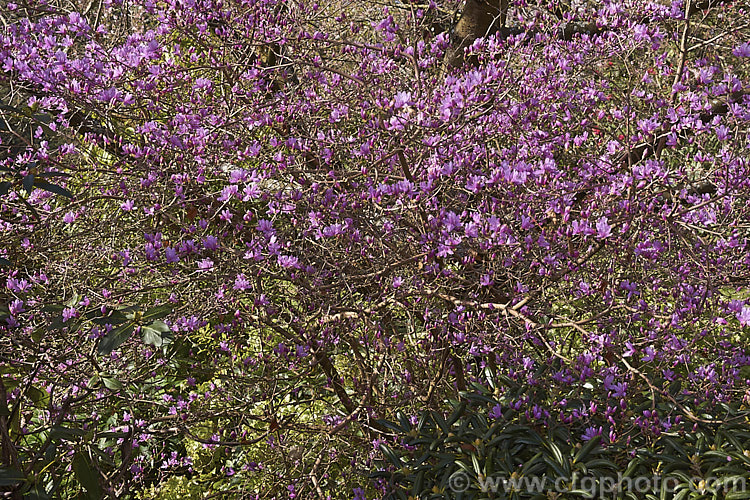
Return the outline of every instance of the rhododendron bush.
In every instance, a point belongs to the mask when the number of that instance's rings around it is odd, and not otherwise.
[[[571,445],[595,439],[627,458],[629,447],[736,423],[748,403],[750,299],[750,50],[749,7],[744,1],[488,1],[499,11],[488,27],[467,17],[478,1],[459,2],[313,2],[265,0],[146,0],[83,2],[2,1],[0,13],[0,250],[2,277],[0,393],[1,486],[14,498],[204,498],[377,498],[404,493],[393,451],[425,414],[440,420],[468,405],[489,423],[508,417],[529,429],[564,428]]]

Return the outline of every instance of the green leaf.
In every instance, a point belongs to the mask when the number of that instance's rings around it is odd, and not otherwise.
[[[601,436],[596,436],[590,440],[574,455],[573,462],[575,463],[579,462],[585,459],[599,444],[601,440]]]
[[[743,446],[736,437],[735,437],[730,433],[728,431],[725,435],[725,437],[739,453],[744,451],[744,447]]]
[[[9,182],[3,182],[1,183],[0,184],[0,196],[4,196],[5,195],[9,192],[10,188],[13,185]]]
[[[22,184],[24,188],[29,194],[32,192],[34,184],[35,177],[33,174],[29,174],[24,177],[23,176]]]
[[[48,304],[44,306],[41,308],[42,312],[60,312],[65,309],[65,305],[55,304]]]
[[[405,429],[403,429],[398,425],[392,422],[385,420],[376,420],[377,424],[392,430],[397,434],[403,434],[407,432]]]
[[[151,325],[142,327],[143,340],[146,344],[153,345],[160,348],[162,345],[170,343],[173,341],[174,337],[167,325],[161,321],[154,321]]]
[[[72,193],[66,189],[58,185],[37,179],[34,184],[37,188],[73,199],[74,197]]]
[[[495,377],[492,369],[490,366],[486,366],[484,371],[486,379],[490,387],[493,391],[496,389]]]
[[[0,486],[12,486],[20,483],[26,480],[23,474],[20,470],[12,468],[0,468]]]
[[[399,457],[395,454],[391,448],[384,444],[380,444],[380,449],[386,457],[397,469],[401,469],[403,467],[403,463]]]
[[[579,496],[584,498],[591,499],[595,498],[595,496],[592,492],[580,489],[574,489],[567,492],[565,492],[569,495],[572,495]]]
[[[465,400],[462,400],[460,404],[456,407],[454,411],[449,418],[447,422],[447,426],[452,426],[460,417],[463,414],[467,404]]]
[[[631,476],[636,470],[641,463],[642,462],[640,458],[636,457],[631,460],[623,474],[623,477],[631,477]]]
[[[555,479],[559,479],[559,478],[567,480],[571,479],[570,478],[570,474],[565,471],[561,466],[562,465],[557,463],[549,457],[544,457],[544,461],[548,466],[552,468],[556,475]]]
[[[91,500],[100,500],[103,496],[103,492],[99,483],[99,475],[93,468],[87,457],[82,452],[78,452],[75,457],[72,464],[75,475],[78,482],[87,491],[87,497]]]
[[[450,428],[447,423],[443,417],[439,412],[435,411],[431,411],[431,416],[432,414],[433,419],[443,433],[447,435],[450,431]]]
[[[464,391],[460,392],[461,397],[466,399],[473,403],[477,403],[482,404],[482,403],[493,404],[491,405],[498,404],[496,400],[490,397],[480,394]]]
[[[84,436],[86,432],[80,429],[61,427],[53,427],[50,433],[50,439],[53,441],[65,440],[70,441],[78,441]]]
[[[57,448],[56,444],[52,443],[46,448],[46,449],[44,453],[45,460],[48,464],[53,462],[57,457]]]
[[[36,113],[31,117],[36,121],[44,124],[48,124],[51,123],[52,119],[51,115],[47,113]]]
[[[135,323],[131,322],[113,329],[103,338],[99,341],[98,352],[102,355],[108,355],[115,349],[130,338],[135,328]]]
[[[126,316],[120,311],[115,310],[111,312],[108,316],[104,316],[94,317],[91,321],[98,325],[103,325],[110,324],[116,326],[121,324],[127,322]]]
[[[472,466],[476,475],[479,475],[483,473],[483,470],[480,464],[477,456],[475,453],[471,453]]]
[[[473,469],[467,464],[462,461],[455,461],[454,464],[458,466],[462,470],[470,475],[474,473]]]
[[[49,405],[50,397],[49,393],[45,390],[39,388],[35,386],[30,386],[27,392],[28,396],[37,408],[45,408]]]
[[[401,411],[397,412],[397,417],[402,428],[403,428],[407,431],[411,429],[411,426],[407,416]],[[164,323],[158,322],[162,324]]]
[[[118,380],[114,378],[108,377],[102,377],[101,380],[105,387],[111,390],[119,390],[123,387],[122,383]]]
[[[538,461],[542,456],[542,452],[538,452],[529,460],[525,462],[521,471],[521,475],[528,475],[531,469],[536,465]]]
[[[684,489],[674,495],[673,500],[681,500],[685,497],[690,493],[690,490],[688,489]]]
[[[586,466],[590,469],[601,469],[601,468],[613,470],[617,470],[618,466],[609,460],[605,459],[595,459],[590,461],[586,462]]]
[[[664,442],[665,442],[682,457],[683,457],[689,460],[689,455],[680,444],[673,439],[669,437],[664,437]]]
[[[104,463],[112,467],[117,467],[116,463],[112,459],[108,454],[96,447],[91,447],[91,452],[98,457],[99,463]]]
[[[561,451],[558,446],[554,443],[550,441],[545,441],[544,446],[551,451],[554,459],[558,464],[562,465],[566,463],[563,456]]]
[[[417,476],[412,489],[412,496],[418,496],[422,492],[426,470],[421,470],[417,475]]]
[[[11,266],[12,264],[12,262],[4,258],[0,257],[0,265],[5,266]]]
[[[72,296],[65,302],[65,305],[69,307],[77,307],[79,302],[81,299],[80,295],[76,292],[74,292]]]
[[[172,312],[172,306],[167,304],[163,304],[152,308],[143,313],[142,319],[143,323],[163,318]]]

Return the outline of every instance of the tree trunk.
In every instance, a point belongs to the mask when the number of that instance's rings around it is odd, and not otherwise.
[[[467,0],[462,13],[454,29],[452,37],[452,46],[446,54],[445,63],[446,69],[460,66],[464,64],[464,49],[468,47],[478,38],[486,36],[495,30],[505,26],[508,0]]]

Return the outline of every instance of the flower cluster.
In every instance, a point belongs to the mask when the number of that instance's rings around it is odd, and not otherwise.
[[[692,25],[690,2],[609,1],[597,8],[546,9],[513,0],[506,17],[510,27],[468,45],[462,68],[442,64],[451,37],[431,32],[438,4],[382,7],[359,1],[350,7],[275,1],[102,2],[100,12],[70,12],[41,0],[0,15],[7,28],[0,37],[0,85],[8,118],[0,132],[0,250],[5,271],[0,350],[9,367],[0,384],[0,403],[23,410],[11,434],[18,470],[51,484],[73,471],[85,489],[119,495],[133,486],[215,472],[226,483],[295,499],[354,485],[357,498],[386,485],[369,483],[360,473],[372,465],[371,442],[389,439],[378,419],[434,407],[494,375],[536,389],[490,408],[490,419],[517,410],[532,426],[561,421],[582,436],[612,443],[687,429],[719,405],[747,399],[750,260],[750,79],[745,6],[724,1],[707,9],[703,25]],[[44,458],[52,442],[60,450],[55,460]]]

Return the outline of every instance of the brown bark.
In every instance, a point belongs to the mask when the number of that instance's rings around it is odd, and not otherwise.
[[[466,0],[466,4],[453,32],[452,45],[446,54],[444,65],[444,69],[460,67],[467,62],[471,63],[476,61],[464,61],[464,50],[468,47],[478,38],[497,32],[502,39],[522,34],[526,35],[527,39],[531,40],[536,31],[515,27],[506,27],[507,21],[508,0]],[[559,30],[558,37],[563,40],[570,41],[577,35],[584,34],[591,36],[600,34],[608,30],[593,23],[585,23],[573,21],[566,24]],[[691,16],[710,9],[734,3],[735,0],[698,0],[691,4],[689,12]],[[562,19],[568,8],[562,8],[558,6],[550,9],[556,16]],[[648,18],[641,21],[647,24]]]
[[[462,13],[454,29],[452,46],[446,55],[445,67],[458,67],[464,64],[464,49],[470,46],[475,40],[488,34],[494,29],[498,29],[504,27],[508,0],[467,0]]]
[[[316,357],[324,372],[327,378],[330,379],[334,391],[344,407],[348,414],[352,414],[356,409],[356,407],[349,397],[344,387],[341,382],[341,377],[326,353],[321,350],[321,351],[316,352]]]

